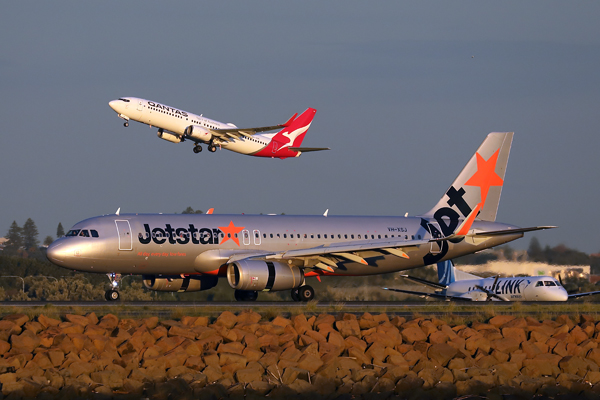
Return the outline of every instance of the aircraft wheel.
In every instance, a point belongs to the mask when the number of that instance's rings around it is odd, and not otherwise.
[[[301,301],[299,293],[299,288],[295,288],[291,290],[291,294],[292,300],[297,302]]]
[[[124,122],[124,127],[128,127],[129,125],[129,123],[128,122]]]
[[[307,302],[313,299],[314,297],[314,290],[311,286],[307,285],[304,285],[299,288],[298,287],[300,300],[303,302]]]
[[[216,150],[216,146],[212,145],[208,147],[208,150],[211,152],[215,152]]]
[[[105,293],[105,297],[107,301],[115,301],[119,300],[120,296],[119,292],[117,290],[111,289],[113,290],[107,290]]]
[[[256,291],[251,291],[235,290],[234,295],[236,301],[240,301],[244,302],[244,301],[248,302],[252,301],[256,301],[258,296],[258,292]]]
[[[202,151],[202,147],[200,146],[195,146],[193,149],[194,153],[200,153]]]

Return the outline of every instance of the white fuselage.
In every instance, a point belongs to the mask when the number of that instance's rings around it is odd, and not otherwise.
[[[503,299],[507,301],[566,301],[568,298],[568,294],[562,285],[554,278],[547,276],[527,276],[523,277],[515,277],[499,278],[494,287],[495,277],[487,278],[463,280],[456,281],[450,284],[444,293],[449,296],[470,298],[483,301],[487,299],[488,295],[477,287],[482,287]],[[493,297],[492,300],[500,300]]]
[[[168,106],[149,100],[132,97],[128,97],[109,102],[110,107],[122,118],[126,120],[132,120],[158,128],[169,133],[175,134],[179,138],[183,138],[185,129],[191,125],[195,125],[210,129],[228,129],[235,128],[235,125],[221,122]],[[232,137],[225,141],[219,142],[218,145],[223,148],[242,154],[253,154],[258,152],[268,146],[275,133],[268,134],[255,134],[250,138],[246,137],[238,138]]]

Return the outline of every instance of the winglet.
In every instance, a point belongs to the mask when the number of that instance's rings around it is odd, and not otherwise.
[[[115,214],[118,215],[120,215],[120,207],[119,207],[116,212]]]
[[[214,210],[214,208],[210,208],[206,213],[207,214],[213,214]]]
[[[324,212],[323,216],[326,217],[327,217],[329,209],[328,209]]]
[[[281,126],[286,127],[290,125],[291,125],[291,123],[295,120],[298,115],[298,113],[295,113],[288,121],[281,125]]]

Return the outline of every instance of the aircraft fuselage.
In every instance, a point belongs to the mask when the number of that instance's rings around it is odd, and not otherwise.
[[[464,240],[454,243],[427,242],[432,236],[423,226],[423,218],[417,217],[328,216],[246,215],[140,214],[99,216],[82,221],[70,228],[69,235],[55,241],[48,249],[48,258],[55,264],[78,271],[106,273],[171,275],[192,274],[225,275],[223,267],[233,255],[262,255],[343,243],[385,246],[389,242],[401,247],[401,241],[423,240],[422,245],[407,250],[408,259],[368,249],[359,252],[369,265],[342,259],[334,272],[318,271],[322,275],[367,275],[387,273],[419,267],[502,244],[523,237],[522,233],[493,237],[479,244],[468,243]],[[475,221],[472,229],[491,230],[510,229],[514,226],[495,222]],[[294,267],[304,267],[300,261],[292,261]],[[97,237],[92,237],[91,230],[97,232]]]

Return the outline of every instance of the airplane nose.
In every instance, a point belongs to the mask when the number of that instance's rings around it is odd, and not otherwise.
[[[119,102],[118,100],[113,100],[108,103],[109,105],[113,110],[117,111],[117,107]]]
[[[61,248],[63,243],[57,242],[59,243],[55,242],[48,246],[46,253],[46,256],[51,263],[58,264],[64,262],[63,255],[64,257],[64,252]]]
[[[559,294],[559,298],[560,297],[558,301],[567,301],[569,297],[567,292],[563,287]]]

